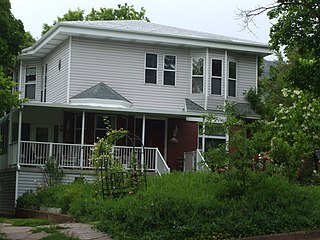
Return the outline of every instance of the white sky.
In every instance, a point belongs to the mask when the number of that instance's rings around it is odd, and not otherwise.
[[[23,21],[26,31],[30,31],[36,39],[40,39],[43,23],[51,24],[56,17],[65,14],[69,9],[74,10],[78,7],[85,10],[85,14],[88,14],[94,7],[97,11],[100,7],[111,8],[116,8],[118,4],[128,3],[128,5],[134,5],[135,10],[140,10],[141,6],[146,9],[146,15],[151,22],[155,23],[218,34],[228,36],[266,43],[269,41],[269,29],[271,24],[266,15],[259,16],[255,20],[256,27],[251,28],[255,35],[246,30],[242,30],[242,22],[236,16],[237,9],[250,9],[262,5],[267,5],[273,2],[272,0],[173,0],[10,0],[12,8],[11,10],[14,16]]]

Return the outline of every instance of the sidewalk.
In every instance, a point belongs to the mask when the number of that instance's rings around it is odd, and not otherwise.
[[[68,235],[72,236],[77,237],[81,240],[111,240],[111,238],[107,235],[97,231],[97,230],[91,228],[90,224],[76,223],[62,223],[57,225],[67,229],[59,230]],[[0,232],[6,235],[7,239],[12,240],[39,240],[49,235],[48,233],[42,232],[36,233],[32,233],[33,227],[17,227],[10,224],[4,223],[0,223]]]

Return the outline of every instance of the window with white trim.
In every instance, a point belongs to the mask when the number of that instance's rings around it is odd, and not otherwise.
[[[145,83],[152,84],[157,84],[157,77],[158,55],[156,54],[150,53],[146,53],[145,62]]]
[[[95,140],[96,142],[97,138],[101,138],[105,136],[107,133],[107,127],[105,123],[105,118],[108,118],[108,121],[111,128],[114,129],[116,128],[116,117],[114,116],[107,116],[100,114],[96,114],[95,117]]]
[[[229,67],[228,84],[228,96],[232,97],[236,97],[237,79],[237,63],[233,61],[229,61]]]
[[[199,125],[199,136],[198,141],[199,139],[198,145],[198,149],[202,149],[203,147],[203,136],[204,138],[204,150],[205,152],[209,150],[208,149],[212,148],[216,148],[220,146],[218,145],[225,144],[226,142],[226,134],[222,124],[218,124],[213,124],[210,128],[206,128],[204,134],[203,133],[203,126],[201,125]]]
[[[35,67],[28,67],[26,68],[25,81],[25,98],[31,99],[35,99],[36,86],[37,74],[37,68]]]
[[[75,143],[79,144],[80,142],[81,144],[82,130],[82,116],[83,118],[82,114],[76,114],[75,117]],[[85,116],[85,123],[84,130],[84,134],[86,137],[87,121],[87,116]]]
[[[198,93],[203,93],[204,81],[203,82],[204,78],[204,58],[192,58],[192,92],[193,94]]]
[[[222,60],[216,59],[212,59],[211,76],[211,94],[217,95],[221,95],[222,93]]]
[[[175,86],[176,67],[176,56],[170,55],[164,55],[164,67],[163,80],[163,84],[166,85],[170,85]]]

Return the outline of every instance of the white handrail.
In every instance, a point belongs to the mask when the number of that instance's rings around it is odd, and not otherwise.
[[[161,153],[157,147],[156,150],[156,170],[157,174],[161,176],[161,175],[166,173],[170,173],[170,169],[164,159]]]

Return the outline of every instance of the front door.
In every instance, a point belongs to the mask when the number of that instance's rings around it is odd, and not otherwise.
[[[164,156],[165,138],[165,120],[146,119],[145,132],[145,146],[148,147],[157,147],[163,156]]]

